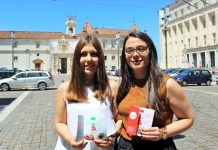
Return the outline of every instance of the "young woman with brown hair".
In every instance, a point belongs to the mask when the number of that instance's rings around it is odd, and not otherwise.
[[[124,39],[121,63],[121,76],[122,78],[116,101],[118,109],[117,124],[119,127],[121,135],[118,145],[118,150],[124,150],[128,149],[135,150],[147,149],[162,150],[174,150],[176,147],[173,141],[172,137],[186,130],[192,126],[194,119],[191,106],[183,90],[177,82],[171,77],[163,73],[158,66],[157,56],[157,52],[152,40],[146,33],[138,32],[132,32]],[[129,111],[131,106],[136,106],[155,110],[152,127],[144,128],[139,131],[141,135],[140,136],[130,135],[127,131]],[[179,119],[177,121],[173,121],[173,114]]]
[[[69,150],[76,149],[97,150],[106,149],[110,148],[113,142],[112,138],[110,136],[116,132],[115,124],[113,120],[112,114],[113,108],[113,99],[115,96],[118,88],[118,84],[114,81],[108,79],[105,69],[105,65],[103,51],[101,45],[99,41],[96,37],[89,35],[84,35],[79,41],[76,46],[74,53],[72,68],[72,73],[70,81],[61,84],[57,91],[56,99],[55,122],[55,127],[59,135],[58,141],[56,146],[56,150]],[[93,135],[86,135],[85,131],[86,132],[90,130],[93,132],[97,132],[99,126],[104,129],[104,132],[96,138],[93,137]],[[100,115],[100,122],[96,120]],[[84,139],[84,136],[88,136],[88,139]],[[108,127],[110,129],[108,132]],[[106,136],[103,138],[101,137]]]

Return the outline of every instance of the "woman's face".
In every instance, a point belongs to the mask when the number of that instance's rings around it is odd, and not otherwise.
[[[125,55],[127,62],[129,66],[133,71],[136,78],[143,78],[145,76],[145,72],[147,67],[149,63],[150,51],[148,47],[147,48],[147,43],[142,40],[138,38],[132,37],[131,37],[126,41],[125,48]]]
[[[98,56],[97,51],[92,44],[88,44],[86,45],[81,49],[80,60],[80,67],[83,71],[86,77],[94,77],[95,74],[97,70],[98,66],[99,59]]]

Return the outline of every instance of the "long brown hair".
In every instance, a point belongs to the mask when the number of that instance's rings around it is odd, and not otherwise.
[[[118,93],[116,100],[116,102],[117,106],[118,106],[128,93],[131,87],[132,83],[134,79],[134,75],[132,70],[129,66],[126,59],[125,54],[125,45],[127,41],[130,37],[138,38],[142,40],[147,43],[147,45],[150,51],[150,58],[148,66],[146,71],[148,79],[147,78],[148,86],[148,93],[149,93],[148,97],[148,101],[150,101],[153,103],[153,107],[156,111],[158,115],[160,115],[163,107],[161,101],[160,102],[161,97],[160,92],[161,84],[163,80],[163,74],[158,65],[157,51],[153,42],[149,36],[145,33],[141,32],[135,32],[136,31],[129,33],[129,34],[124,40],[122,53],[121,60],[121,76],[122,78]],[[153,95],[155,96],[151,99],[150,95]],[[151,94],[151,90],[153,93]]]
[[[97,55],[99,59],[98,66],[97,70],[95,74],[95,82],[94,87],[95,93],[95,97],[100,100],[103,101],[106,97],[111,95],[111,91],[108,80],[105,68],[105,64],[103,51],[100,43],[98,39],[95,37],[91,35],[87,34],[82,37],[81,38],[78,42],[75,48],[72,65],[72,72],[71,78],[68,89],[66,95],[66,99],[69,100],[74,100],[82,102],[87,100],[87,94],[85,91],[84,86],[84,78],[85,80],[84,73],[80,67],[80,57],[81,51],[84,46],[88,44],[92,44],[97,51]]]

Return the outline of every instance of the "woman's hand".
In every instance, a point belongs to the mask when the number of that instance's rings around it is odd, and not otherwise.
[[[158,140],[162,139],[162,134],[164,133],[162,133],[160,128],[156,127],[152,127],[150,128],[143,128],[141,131],[142,137],[141,135],[142,140],[159,141]]]
[[[104,148],[109,148],[114,142],[114,140],[110,137],[106,138],[108,139],[95,139],[93,140],[97,146]]]
[[[82,149],[86,146],[88,142],[83,140],[81,140],[77,142],[74,140],[73,140],[71,144],[72,147],[78,149]]]

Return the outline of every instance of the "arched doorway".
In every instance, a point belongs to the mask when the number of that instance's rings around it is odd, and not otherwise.
[[[41,70],[41,65],[43,62],[43,60],[39,59],[35,59],[36,60],[33,60],[34,65],[35,63],[35,70],[37,71]]]

